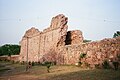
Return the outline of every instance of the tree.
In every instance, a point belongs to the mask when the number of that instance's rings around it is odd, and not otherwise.
[[[120,31],[116,31],[116,33],[114,33],[113,38],[120,36]]]
[[[10,55],[15,55],[19,54],[20,50],[20,46],[18,45],[6,44],[2,46],[0,46],[0,56],[5,55],[12,56]]]
[[[45,65],[47,68],[47,72],[50,73],[50,67],[52,66],[52,62],[47,61],[46,60]]]
[[[91,40],[85,40],[87,39],[83,40],[84,43],[91,42]]]

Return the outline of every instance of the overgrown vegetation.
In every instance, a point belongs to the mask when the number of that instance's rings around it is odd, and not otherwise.
[[[51,65],[52,67],[52,62],[47,61],[44,63],[47,68],[47,71],[49,74],[50,70]]]
[[[119,66],[119,62],[117,61],[120,61],[120,54],[117,54],[116,59],[115,57],[115,61],[112,62],[113,65],[115,70],[118,70]]]
[[[86,57],[86,53],[81,53],[80,56],[80,58],[85,58]]]
[[[12,55],[16,55],[20,53],[20,46],[18,45],[6,44],[2,46],[0,46],[0,56],[5,55],[11,56]]]
[[[120,54],[117,54],[117,57],[119,61],[120,59]]]
[[[79,66],[86,64],[86,63],[81,62],[82,59],[86,57],[86,53],[81,53],[79,57],[78,67]]]
[[[103,60],[105,61],[102,63],[103,68],[105,69],[109,69],[110,67],[109,62],[107,60]]]
[[[118,70],[119,64],[119,62],[115,61],[117,62],[113,62],[114,69],[117,70]]]

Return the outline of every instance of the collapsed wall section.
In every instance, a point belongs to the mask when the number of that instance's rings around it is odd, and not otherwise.
[[[68,45],[80,44],[83,43],[83,36],[81,31],[79,30],[74,30],[72,31],[68,31],[66,37],[65,44]]]
[[[60,54],[62,54],[63,58],[62,60],[65,60],[61,62],[59,61],[58,60],[59,64],[74,64],[78,62],[79,62],[80,56],[80,54],[85,53],[86,55],[86,57],[80,61],[85,62],[89,64],[93,67],[98,64],[102,64],[105,59],[114,61],[113,60],[118,56],[116,55],[120,55],[120,37],[116,37],[118,38],[104,39],[100,41],[96,41],[88,43],[84,43],[79,45],[67,45],[64,47],[62,47],[58,49]],[[119,62],[120,64],[120,61]]]

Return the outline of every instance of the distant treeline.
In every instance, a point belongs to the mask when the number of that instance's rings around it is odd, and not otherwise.
[[[5,55],[11,56],[12,55],[16,55],[20,53],[20,46],[18,45],[8,44],[4,44],[6,45],[0,46],[0,56]]]

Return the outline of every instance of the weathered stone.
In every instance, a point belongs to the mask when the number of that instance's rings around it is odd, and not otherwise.
[[[65,64],[74,64],[72,63],[73,62],[78,61],[74,58],[71,57],[74,57],[76,52],[80,51],[78,52],[80,53],[76,55],[79,59],[80,54],[82,53],[86,53],[86,55],[85,59],[83,58],[82,62],[85,62],[92,65],[100,64],[105,60],[107,59],[108,60],[112,58],[113,59],[117,57],[117,53],[118,54],[120,55],[120,45],[118,48],[118,43],[120,43],[120,38],[113,38],[109,39],[106,39],[99,41],[82,44],[79,44],[79,48],[75,47],[78,45],[69,45],[69,48],[68,46],[62,47],[63,49],[66,48],[68,48],[64,50],[67,50],[63,52],[65,53],[66,51],[66,54],[70,61],[67,60],[63,62],[65,62]],[[113,46],[111,48],[111,44],[114,42]],[[71,54],[71,51],[73,52],[75,52]],[[71,63],[71,59],[72,61]]]
[[[66,17],[62,14],[52,18],[51,25],[46,29],[44,29],[41,33],[38,29],[34,28],[29,29],[25,34],[20,42],[21,46],[20,57],[19,61],[26,61],[27,59],[27,53],[28,55],[28,61],[34,61],[38,62],[50,61],[55,62],[58,64],[74,64],[80,61],[80,55],[81,53],[85,53],[86,54],[85,58],[81,59],[81,62],[84,62],[90,64],[90,66],[95,67],[95,65],[102,64],[104,60],[111,60],[111,61],[118,57],[116,56],[119,55],[120,55],[120,37],[105,39],[99,41],[95,41],[87,43],[83,43],[83,38],[82,33],[80,30],[76,30],[70,31],[67,32],[68,26],[67,27],[68,18]],[[120,60],[118,60],[119,61],[120,63]]]
[[[39,30],[33,27],[27,31],[26,32],[24,36],[22,36],[26,38],[27,37],[34,37],[32,36],[37,35],[41,32]]]
[[[21,42],[20,40],[21,48],[20,56],[20,61],[26,61],[27,57],[27,53],[28,55],[28,60],[31,61],[40,61],[42,57],[43,56],[47,54],[48,52],[49,54],[50,49],[55,49],[56,47],[63,46],[65,45],[65,41],[67,33],[68,26],[67,25],[67,17],[66,17],[62,14],[58,15],[57,16],[52,18],[51,24],[49,28],[48,26],[48,28],[43,30],[43,32],[40,32],[38,29],[32,28],[27,31],[26,32],[22,40]]]
[[[74,31],[69,31],[67,32],[66,41],[65,40],[66,44],[67,45],[79,44],[83,43],[83,39],[82,32],[79,30],[72,30]]]

